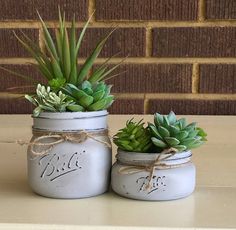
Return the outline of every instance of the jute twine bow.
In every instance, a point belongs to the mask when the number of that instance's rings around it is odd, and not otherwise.
[[[84,131],[84,130],[76,132],[50,132],[33,129],[33,135],[37,135],[39,137],[36,137],[33,141],[29,142],[23,141],[24,140],[7,141],[1,142],[4,143],[14,143],[24,146],[22,145],[26,145],[31,148],[30,149],[31,153],[35,156],[40,156],[48,154],[53,148],[54,146],[63,142],[79,143],[83,143],[84,142],[89,138],[94,140],[98,142],[99,143],[103,144],[109,148],[111,148],[111,146],[110,142],[103,141],[96,138],[96,137],[101,136],[108,136],[108,130],[94,131]],[[45,147],[45,149],[35,150],[35,147]]]
[[[168,165],[162,162],[162,161],[166,160],[175,155],[178,151],[178,150],[174,148],[170,148],[162,151],[157,157],[150,165],[144,164],[136,165],[128,164],[125,166],[119,167],[121,168],[117,171],[121,174],[132,174],[144,171],[146,171],[150,173],[149,175],[149,179],[148,183],[145,187],[146,191],[147,190],[151,189],[152,185],[153,176],[156,169],[157,170],[165,169],[176,168],[181,167],[188,163],[189,163],[189,161],[185,163],[178,164],[172,165]]]

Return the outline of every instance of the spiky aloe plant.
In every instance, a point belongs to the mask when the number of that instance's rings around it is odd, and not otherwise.
[[[132,118],[131,120],[127,121],[126,126],[126,127],[122,129],[115,135],[113,139],[114,143],[118,146],[119,149],[132,152],[148,152],[151,148],[152,146],[151,137],[150,133],[148,129],[144,127],[144,124],[141,119],[139,122],[134,122]]]
[[[203,144],[206,140],[206,133],[201,128],[197,127],[195,122],[188,124],[187,123],[185,118],[177,119],[175,113],[171,111],[168,115],[162,115],[157,112],[154,116],[154,124],[149,123],[148,126],[152,135],[151,139],[153,143],[159,150],[163,150],[172,148],[180,152],[196,148]]]
[[[22,36],[15,35],[18,40],[22,45],[32,56],[36,60],[37,65],[33,64],[47,80],[48,84],[55,93],[56,93],[60,90],[69,95],[77,104],[66,109],[73,111],[102,110],[105,109],[111,105],[113,101],[113,96],[110,95],[111,86],[104,83],[104,81],[113,76],[112,73],[124,60],[109,69],[108,64],[110,58],[99,67],[94,70],[93,65],[108,39],[115,29],[113,29],[100,40],[91,54],[84,63],[80,69],[77,64],[78,56],[85,33],[92,16],[88,19],[79,36],[77,37],[75,22],[75,16],[72,21],[70,28],[67,29],[65,24],[65,14],[62,16],[59,9],[59,28],[55,28],[54,31],[55,39],[39,14],[39,18],[41,22],[43,33],[43,44],[47,52],[45,52],[29,38],[26,34],[22,32]],[[26,76],[4,68],[5,67],[0,67],[8,72],[13,73],[21,77],[25,78]]]

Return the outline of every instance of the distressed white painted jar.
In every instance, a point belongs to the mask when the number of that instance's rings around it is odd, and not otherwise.
[[[155,169],[151,181],[149,189],[148,184],[150,180],[150,173],[138,165],[150,165],[158,156],[158,154],[127,152],[119,150],[118,149],[117,160],[112,168],[111,182],[112,188],[119,195],[129,198],[141,200],[151,200],[155,201],[166,200],[172,200],[182,198],[190,195],[194,191],[195,185],[195,176],[196,172],[194,164],[190,161],[191,157],[191,151],[184,152],[175,154],[167,159],[163,160],[164,154],[160,158],[160,162],[168,166],[164,169]]]
[[[111,144],[107,134],[103,135],[95,136],[96,140],[88,137],[84,142],[78,143],[67,141],[54,145],[48,153],[43,155],[34,155],[30,145],[28,148],[28,178],[29,184],[33,191],[43,196],[55,198],[81,198],[95,196],[103,193],[108,190],[110,180],[111,158],[111,149],[105,143]],[[102,132],[107,130],[107,111],[98,111],[96,112],[91,112],[41,113],[39,117],[33,117],[33,133],[39,131],[40,133],[32,137],[31,143],[40,136],[45,135],[40,132],[56,132],[63,133],[83,131],[88,132]],[[44,150],[45,146],[33,146],[33,151],[40,152]],[[52,137],[41,140],[42,143],[47,143],[56,140]]]

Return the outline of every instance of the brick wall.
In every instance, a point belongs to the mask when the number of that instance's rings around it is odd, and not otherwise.
[[[42,31],[36,13],[36,8],[51,27],[57,19],[57,5],[60,4],[61,8],[65,10],[69,20],[74,12],[79,20],[77,24],[78,28],[82,27],[84,23],[96,8],[96,11],[85,39],[79,63],[83,63],[85,57],[91,50],[103,32],[115,25],[119,26],[118,30],[114,33],[106,45],[97,62],[98,65],[108,57],[120,51],[119,55],[113,59],[111,65],[117,63],[124,57],[129,55],[125,63],[120,67],[120,71],[126,71],[122,75],[109,81],[114,85],[113,91],[117,98],[109,112],[114,113],[153,113],[157,111],[167,113],[172,108],[179,114],[193,114],[236,115],[236,1],[231,0],[88,0],[9,0],[0,2],[0,65],[32,75],[37,79],[41,77],[28,63],[32,60],[27,53],[18,43],[14,37],[12,31],[24,31],[38,43],[41,44],[41,35]],[[0,71],[0,113],[29,113],[33,110],[30,104],[21,99],[13,99],[15,95],[6,95],[6,89],[17,85],[29,84],[11,75]]]

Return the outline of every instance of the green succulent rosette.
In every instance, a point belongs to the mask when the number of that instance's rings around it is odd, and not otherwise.
[[[175,114],[172,110],[168,115],[162,115],[157,112],[154,116],[154,124],[149,123],[148,126],[152,136],[151,138],[152,142],[157,148],[158,150],[163,149],[173,148],[178,150],[178,152],[186,151],[200,146],[205,143],[207,134],[204,131],[204,130],[196,126],[196,122],[188,124],[187,123],[185,118],[177,119]]]

